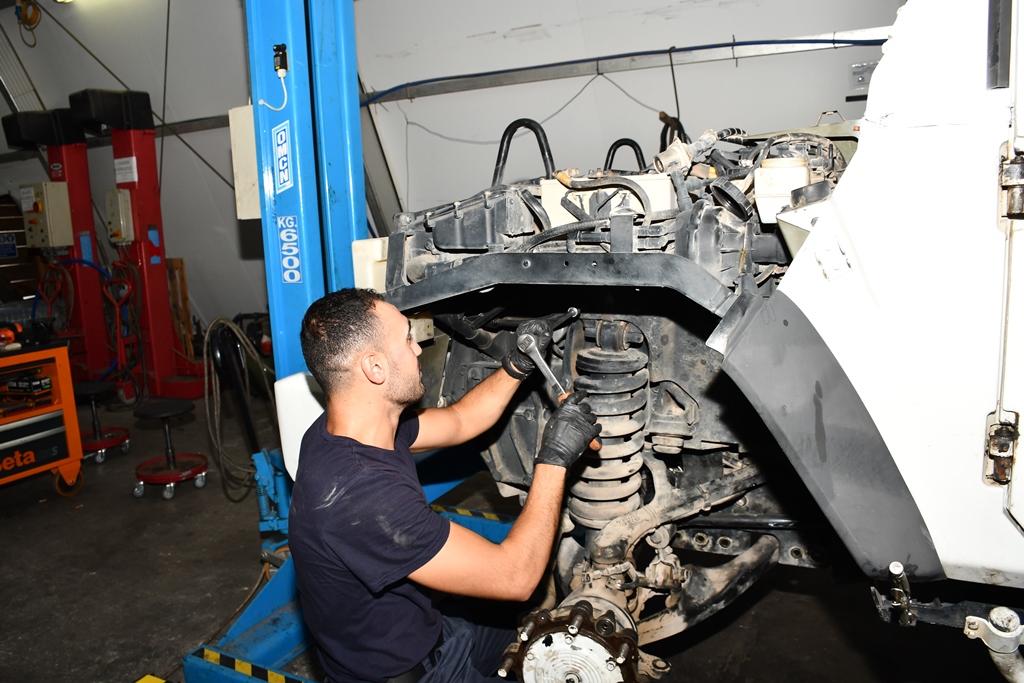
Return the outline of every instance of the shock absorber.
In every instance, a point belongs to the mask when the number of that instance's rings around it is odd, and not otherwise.
[[[571,518],[578,524],[593,529],[601,529],[609,521],[640,507],[642,503],[640,494],[642,457],[648,395],[648,356],[635,346],[643,343],[643,335],[626,321],[596,321],[593,328],[595,345],[582,348],[576,359],[577,378],[573,387],[587,390],[591,396],[589,401],[602,426],[601,436],[603,444],[599,451],[586,454],[579,480],[570,487],[568,506]]]

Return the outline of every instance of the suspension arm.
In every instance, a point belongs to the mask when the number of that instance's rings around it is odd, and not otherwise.
[[[639,644],[656,641],[682,631],[718,612],[740,595],[777,563],[779,558],[779,542],[774,536],[764,535],[747,550],[729,562],[713,568],[692,568],[685,585],[685,597],[680,599],[673,605],[638,623]]]
[[[635,544],[652,530],[664,523],[689,516],[724,502],[740,493],[764,483],[766,477],[756,466],[747,461],[742,467],[709,482],[686,489],[673,489],[668,481],[665,465],[651,454],[644,452],[644,461],[654,476],[656,495],[651,503],[609,522],[588,544],[588,555],[597,566],[616,564],[625,560]]]

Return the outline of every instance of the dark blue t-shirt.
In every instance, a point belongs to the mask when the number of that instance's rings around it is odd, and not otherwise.
[[[429,509],[409,450],[419,431],[417,415],[408,409],[399,420],[394,451],[371,447],[326,431],[326,413],[316,420],[303,437],[289,516],[289,546],[295,565],[300,602],[306,622],[318,644],[321,663],[331,682],[384,681],[414,668],[428,653],[441,631],[441,618],[421,589],[406,577],[434,557],[448,539],[449,522]]]

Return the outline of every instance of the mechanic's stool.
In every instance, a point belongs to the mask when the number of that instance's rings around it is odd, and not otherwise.
[[[195,488],[202,488],[206,485],[207,458],[200,454],[176,454],[173,448],[170,429],[170,419],[192,412],[195,405],[191,400],[171,399],[148,402],[133,411],[134,416],[140,419],[162,419],[165,434],[166,450],[165,455],[152,458],[140,464],[135,470],[137,481],[133,491],[135,497],[143,497],[145,484],[164,486],[162,496],[166,501],[174,497],[175,484],[192,479]]]
[[[106,460],[107,449],[111,449],[119,446],[122,453],[128,454],[130,447],[130,434],[128,429],[120,427],[103,428],[100,424],[97,406],[97,402],[100,397],[113,391],[115,387],[114,382],[81,382],[73,386],[76,397],[89,400],[92,414],[92,431],[83,431],[80,436],[85,457],[92,457],[97,464],[102,464]]]

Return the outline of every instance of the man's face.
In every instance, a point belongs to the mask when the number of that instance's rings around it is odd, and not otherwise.
[[[398,405],[407,406],[416,403],[425,393],[418,357],[422,352],[421,347],[412,337],[410,320],[391,304],[382,302],[375,305],[375,310],[381,319],[386,345],[384,352],[390,368],[386,389],[387,398]]]

